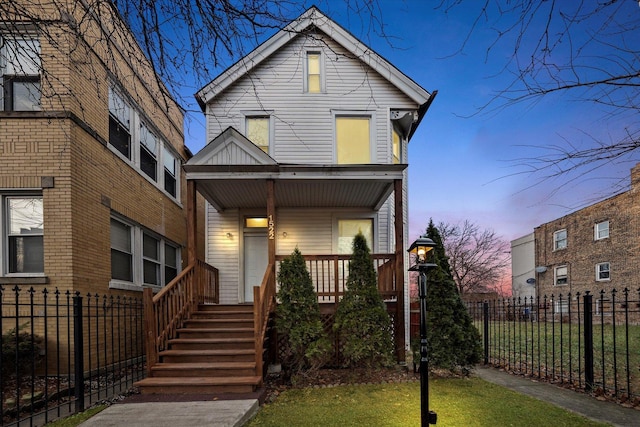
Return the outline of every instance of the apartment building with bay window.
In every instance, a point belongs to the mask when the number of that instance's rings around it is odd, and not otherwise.
[[[535,276],[536,294],[541,298],[555,296],[556,301],[561,294],[565,299],[570,293],[574,300],[577,293],[591,292],[600,302],[600,291],[606,292],[608,299],[612,290],[622,292],[625,288],[637,293],[640,271],[640,163],[631,170],[631,185],[629,190],[539,226],[534,229],[535,243]],[[556,307],[555,312],[562,312],[563,307]],[[568,301],[563,301],[565,307]]]
[[[11,16],[0,16],[0,217],[2,240],[0,247],[0,283],[6,290],[17,286],[22,288],[71,290],[82,293],[141,296],[143,287],[161,288],[181,271],[186,253],[186,182],[181,166],[191,157],[183,139],[183,112],[154,74],[142,51],[110,2],[42,2],[20,1]]]

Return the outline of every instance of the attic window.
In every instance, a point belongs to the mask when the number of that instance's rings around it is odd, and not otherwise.
[[[321,93],[321,56],[319,52],[307,52],[307,75],[306,88],[308,93]]]

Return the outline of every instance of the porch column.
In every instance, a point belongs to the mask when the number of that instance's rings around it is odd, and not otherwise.
[[[274,180],[267,180],[267,207],[268,229],[268,263],[275,268],[276,236],[277,235],[276,226],[275,197],[275,184]]]
[[[395,277],[396,289],[398,293],[395,333],[396,357],[399,362],[405,362],[405,299],[404,297],[406,285],[404,282],[405,273],[404,262],[404,223],[403,200],[403,180],[394,180],[394,192],[395,210],[394,215],[395,219],[394,223],[395,227]]]
[[[187,180],[187,259],[188,265],[194,264],[197,259],[197,196],[195,180]]]

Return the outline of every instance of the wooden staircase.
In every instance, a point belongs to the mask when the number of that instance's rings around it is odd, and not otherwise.
[[[197,310],[183,323],[183,327],[176,330],[175,338],[170,339],[166,349],[158,352],[158,362],[152,366],[148,377],[134,384],[144,394],[217,394],[254,392],[262,383],[262,374],[256,366],[253,305],[227,305],[199,304]]]

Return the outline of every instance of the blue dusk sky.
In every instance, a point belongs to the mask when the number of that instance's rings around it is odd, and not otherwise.
[[[512,240],[533,231],[534,227],[613,194],[613,185],[622,179],[628,185],[630,168],[640,159],[638,155],[628,157],[589,173],[541,181],[542,175],[529,175],[519,159],[548,154],[543,147],[592,144],[594,139],[612,141],[623,132],[626,125],[623,114],[602,120],[603,107],[582,101],[577,94],[558,94],[500,108],[494,103],[482,112],[478,110],[514,80],[508,71],[503,71],[513,47],[513,41],[498,43],[488,55],[487,49],[495,40],[496,34],[488,20],[481,19],[470,38],[469,33],[482,2],[468,0],[447,12],[435,8],[439,1],[417,0],[378,0],[386,36],[382,37],[369,29],[369,17],[347,14],[343,0],[325,0],[318,3],[319,8],[428,91],[438,90],[438,94],[409,145],[409,234],[411,241],[424,231],[430,219],[452,223],[470,220],[485,228],[493,229],[506,240]],[[187,120],[186,144],[195,153],[204,146],[203,114],[189,113]],[[635,1],[624,1],[617,14],[640,20],[640,8]],[[593,54],[594,67],[607,67],[606,63],[599,64],[599,55]],[[558,48],[557,61],[567,59]],[[575,42],[585,35],[576,33]],[[629,40],[640,40],[639,33]],[[530,40],[523,40],[524,48]]]

